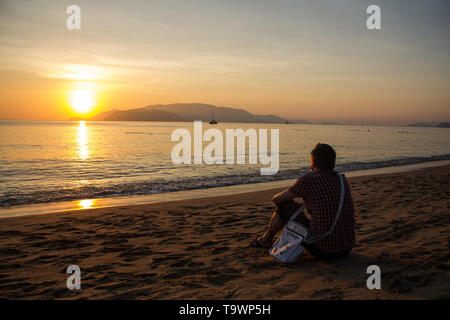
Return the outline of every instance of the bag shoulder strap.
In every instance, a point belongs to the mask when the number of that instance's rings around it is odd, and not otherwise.
[[[341,214],[342,209],[344,200],[345,192],[344,182],[342,174],[338,173],[338,174],[340,181],[341,190],[340,195],[340,200],[336,216],[335,217],[334,221],[329,231],[323,234],[318,236],[312,237],[310,239],[304,240],[306,243],[310,244],[322,239],[332,233],[336,226],[338,221]]]

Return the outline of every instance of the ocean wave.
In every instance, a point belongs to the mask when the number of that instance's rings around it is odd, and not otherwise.
[[[310,171],[310,167],[302,167],[292,170],[281,170],[276,175],[270,176],[261,176],[258,171],[247,174],[240,174],[220,175],[212,177],[208,176],[197,178],[187,178],[174,180],[166,179],[158,179],[149,181],[137,182],[131,182],[109,185],[91,185],[54,189],[50,189],[28,192],[0,193],[0,207],[6,207],[20,205],[44,203],[96,198],[126,196],[152,194],[177,191],[209,188],[236,185],[257,183],[283,180],[294,179]],[[336,166],[336,170],[342,172],[397,166],[431,161],[450,160],[450,154],[444,155],[428,157],[411,157],[369,162],[356,162],[342,163]]]

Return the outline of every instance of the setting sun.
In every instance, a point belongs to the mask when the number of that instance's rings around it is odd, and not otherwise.
[[[74,110],[75,111],[80,114],[85,114],[89,112],[93,108],[94,104],[94,93],[88,90],[75,90],[71,92],[70,101],[71,105]]]

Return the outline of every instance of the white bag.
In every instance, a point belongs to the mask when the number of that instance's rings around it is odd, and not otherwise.
[[[287,223],[281,235],[278,239],[274,244],[270,250],[270,254],[281,263],[291,263],[297,261],[299,257],[303,252],[304,248],[302,245],[303,240],[307,238],[310,232],[308,228],[302,224],[295,221],[294,220],[303,209],[303,206],[292,215],[290,219]]]
[[[294,220],[303,210],[303,206],[296,211],[291,217],[287,223],[281,235],[277,240],[269,251],[270,255],[283,264],[296,262],[304,250],[303,243],[311,244],[329,235],[334,229],[340,216],[342,209],[344,197],[344,184],[342,175],[338,173],[340,180],[341,188],[340,201],[336,216],[332,226],[328,232],[319,236],[311,237],[311,233],[308,227]]]

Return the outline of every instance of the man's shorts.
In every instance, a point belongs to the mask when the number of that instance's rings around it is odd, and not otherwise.
[[[277,213],[283,222],[285,224],[289,221],[291,217],[299,208],[303,207],[303,204],[301,204],[293,200],[289,200],[291,201],[285,201],[278,204],[277,205]],[[305,225],[305,226],[309,227],[310,223],[309,219],[306,217],[303,209],[303,211],[299,213],[295,220],[296,221]]]

